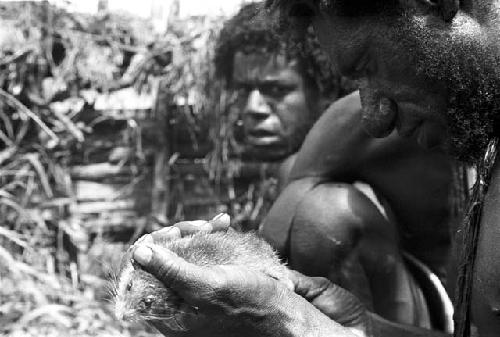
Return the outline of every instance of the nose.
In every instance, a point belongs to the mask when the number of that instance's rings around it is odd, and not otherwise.
[[[264,119],[268,117],[272,113],[270,105],[266,98],[261,93],[258,89],[254,89],[249,93],[244,111],[244,115],[255,119]]]

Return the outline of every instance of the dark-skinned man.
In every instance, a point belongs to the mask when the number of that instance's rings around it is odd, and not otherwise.
[[[412,141],[405,140],[395,135],[380,141],[372,139],[360,128],[361,107],[358,92],[333,105],[315,126],[299,155],[300,160],[294,174],[294,181],[285,191],[261,228],[262,234],[288,262],[290,267],[311,276],[324,276],[353,292],[370,308],[384,317],[397,322],[427,327],[432,326],[426,298],[435,294],[424,294],[403,260],[402,251],[410,252],[442,273],[448,257],[449,242],[448,219],[449,211],[448,194],[451,176],[450,160],[440,152],[423,150]],[[304,35],[304,42],[299,45],[292,35],[278,34],[275,22],[259,15],[259,2],[244,6],[232,19],[225,23],[219,38],[215,61],[217,72],[237,95],[236,108],[242,114],[244,159],[275,161],[284,160],[280,167],[280,181],[287,180],[298,149],[311,125],[321,113],[327,103],[346,90],[318,47],[316,39],[310,34]],[[386,201],[384,207],[367,184],[371,185]],[[437,315],[443,316],[442,308],[433,308]],[[418,246],[424,239],[427,244]],[[425,173],[425,178],[415,179]]]
[[[396,135],[381,141],[372,140],[359,126],[361,108],[358,94],[354,94],[329,110],[315,127],[303,153],[295,176],[300,179],[303,175],[315,178],[291,184],[272,210],[262,229],[263,236],[276,247],[292,268],[311,276],[324,276],[352,291],[368,306],[383,316],[394,321],[427,327],[431,325],[426,301],[413,276],[407,270],[401,253],[403,248],[441,272],[447,260],[449,247],[448,218],[449,213],[448,192],[451,175],[449,159],[438,152],[431,152],[421,149],[413,142],[401,139]],[[243,116],[244,146],[244,158],[275,161],[285,159],[281,167],[280,181],[286,180],[297,150],[310,127],[325,105],[337,95],[340,81],[317,48],[316,40],[307,33],[303,45],[297,45],[292,36],[278,36],[274,22],[255,15],[259,3],[245,5],[238,14],[225,24],[220,36],[215,61],[217,72],[238,95],[237,107]],[[389,207],[381,206],[371,189],[353,182],[362,181],[371,185],[391,203],[398,216],[394,220]],[[311,174],[310,170],[322,166],[322,171]],[[427,173],[425,179],[414,179],[423,173]],[[405,242],[400,249],[400,231]],[[417,245],[425,239],[426,245]],[[397,229],[396,223],[405,224]],[[425,197],[432,192],[433,198]]]
[[[360,127],[361,109],[359,95],[355,93],[335,104],[315,126],[299,155],[300,160],[295,170],[292,184],[283,193],[262,227],[263,236],[277,248],[290,267],[311,276],[324,276],[353,292],[370,308],[384,317],[397,322],[427,327],[431,325],[426,298],[435,295],[423,294],[413,275],[407,269],[401,251],[410,252],[442,274],[448,256],[450,244],[448,226],[449,207],[448,196],[451,174],[449,159],[440,152],[421,149],[412,141],[401,139],[395,134],[387,139],[376,140],[368,136]],[[216,69],[230,88],[238,92],[237,108],[242,115],[244,158],[276,161],[286,158],[281,166],[281,177],[286,176],[306,133],[325,105],[337,95],[340,81],[318,48],[316,39],[308,32],[303,37],[304,41],[301,45],[289,34],[278,35],[275,22],[257,15],[259,2],[243,6],[238,14],[226,23],[220,35],[215,59]],[[378,195],[382,195],[386,205],[382,205],[367,184],[374,187]],[[431,308],[438,312],[443,308]]]
[[[476,160],[490,138],[497,135],[496,125],[499,97],[499,17],[497,0],[471,1],[415,1],[284,1],[277,3],[284,15],[298,16],[298,22],[310,18],[323,45],[339,68],[347,75],[364,79],[365,84],[361,94],[364,107],[364,125],[375,135],[385,135],[396,125],[400,133],[417,138],[422,145],[435,145],[443,138],[452,140],[448,143],[449,150],[464,160]],[[248,301],[237,310],[227,310],[232,313],[251,313],[258,309],[268,308],[268,315],[260,316],[272,321],[276,329],[271,333],[284,336],[351,336],[357,331],[327,319],[301,298],[286,292],[275,283],[273,293],[270,289],[272,281],[260,279],[260,289],[270,297],[266,304],[252,302],[251,289],[256,290],[255,279],[247,282],[242,279],[244,272],[240,267],[225,272],[224,281],[217,280],[218,289],[231,289],[219,303],[242,303],[229,300],[246,297]],[[493,174],[483,211],[474,278],[473,318],[481,336],[498,336],[500,332],[500,320],[498,316],[499,252],[496,246],[498,234],[500,187],[499,169],[497,164],[493,169]],[[166,270],[181,270],[190,282],[182,282],[184,291],[192,295],[199,292],[192,281],[201,279],[202,273],[209,281],[213,271],[201,270],[173,258],[166,259],[167,252],[158,253],[156,246],[135,250],[140,261],[156,270],[158,265],[168,266]],[[440,336],[441,334],[394,324],[380,319],[369,313],[359,313],[358,318],[372,328],[364,330],[360,335],[389,336]],[[323,284],[316,299],[330,292],[331,298],[343,293],[335,298],[341,312],[353,314],[344,293],[330,284]],[[303,285],[306,279],[299,277],[297,283]],[[292,312],[283,309],[294,304]],[[169,273],[161,273],[167,281]],[[450,137],[441,137],[446,131]],[[213,280],[206,283],[214,285]]]
[[[280,191],[285,184],[296,155],[308,131],[330,103],[356,89],[356,84],[341,77],[331,67],[326,56],[319,47],[317,40],[311,32],[304,37],[304,43],[298,44],[289,36],[284,38],[278,34],[276,23],[261,15],[257,15],[261,7],[261,3],[251,3],[243,6],[238,13],[225,23],[218,38],[214,61],[216,74],[225,84],[234,99],[230,109],[230,119],[237,119],[234,129],[235,149],[233,156],[241,158],[242,172],[253,172],[257,170],[245,170],[245,165],[255,166],[259,164],[258,177],[243,173],[233,179],[237,197],[247,195],[250,183],[256,185],[257,191],[253,201],[261,206],[248,210],[233,212],[238,216],[233,219],[233,225],[244,230],[256,230]]]
[[[331,102],[355,90],[355,84],[351,83],[349,88],[341,82],[341,78],[331,67],[326,55],[322,52],[316,39],[313,34],[305,34],[302,45],[293,42],[291,34],[279,36],[275,22],[271,21],[264,15],[259,15],[262,3],[250,3],[243,6],[236,15],[226,21],[219,35],[215,51],[214,63],[217,76],[224,81],[227,89],[237,95],[233,107],[241,118],[242,134],[239,140],[243,147],[241,151],[244,159],[264,161],[282,161],[298,150],[311,127]]]
[[[443,305],[451,305],[443,298],[444,303],[426,303],[426,300],[436,296],[436,290],[422,294],[422,287],[430,287],[417,281],[413,272],[415,256],[443,276],[449,259],[450,249],[449,224],[455,219],[451,214],[451,160],[439,150],[422,149],[415,142],[403,139],[396,134],[377,140],[368,136],[361,126],[361,106],[358,94],[352,94],[334,103],[323,115],[311,130],[298,154],[289,183],[271,209],[261,228],[261,233],[288,261],[290,267],[307,275],[326,277],[352,292],[378,314],[392,321],[450,331],[450,327],[443,326]]]

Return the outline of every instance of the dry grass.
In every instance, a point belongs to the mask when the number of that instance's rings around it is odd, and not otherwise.
[[[139,43],[133,43],[134,27],[121,28],[130,20],[99,19],[72,15],[42,4],[17,4],[18,8],[1,4],[0,18],[8,33],[17,38],[6,39],[0,34],[0,110],[0,336],[153,336],[153,332],[142,326],[123,324],[115,320],[108,290],[108,281],[113,275],[111,268],[125,248],[125,244],[112,245],[98,238],[91,243],[81,223],[72,220],[69,210],[75,197],[69,170],[73,148],[81,147],[83,141],[92,131],[94,121],[81,121],[81,109],[55,110],[51,104],[78,99],[83,101],[82,89],[109,90],[127,85],[143,90],[150,76],[162,77],[171,94],[195,102],[192,110],[185,109],[194,139],[200,124],[209,120],[214,149],[208,154],[206,170],[219,189],[223,181],[230,181],[237,170],[229,170],[231,153],[235,145],[231,128],[235,118],[227,108],[233,98],[215,81],[211,64],[214,42],[222,20],[195,19],[191,22],[173,22],[167,35],[148,49]],[[255,217],[262,205],[261,188],[251,188],[243,198],[232,197],[233,209],[244,217]],[[128,49],[145,53],[144,60],[129,72],[123,73],[118,61]],[[50,48],[56,40],[64,46],[66,55],[60,61]],[[159,67],[158,57],[172,52],[174,62]],[[233,187],[229,184],[225,188],[230,192]],[[26,34],[18,34],[22,28]],[[175,162],[175,153],[170,160]]]
[[[98,240],[90,247],[86,234],[78,224],[72,222],[67,209],[74,197],[68,166],[71,158],[71,148],[81,143],[89,130],[85,124],[78,121],[78,112],[68,110],[63,113],[52,109],[51,104],[79,94],[77,90],[84,86],[100,89],[114,85],[118,68],[113,58],[123,51],[116,41],[123,41],[123,36],[117,36],[118,24],[112,20],[100,23],[92,18],[74,16],[43,4],[18,3],[0,5],[0,18],[8,34],[0,36],[1,49],[0,54],[0,336],[152,336],[152,332],[141,326],[124,324],[115,320],[107,291],[108,273],[102,261],[116,258],[121,252],[115,249],[113,255],[107,254],[110,245]],[[62,62],[53,59],[56,55],[49,49],[54,39],[59,39],[67,53]],[[91,53],[100,51],[107,52],[108,58],[99,64],[87,62]],[[107,34],[96,36],[93,32],[104,27]],[[104,37],[109,43],[103,46]]]

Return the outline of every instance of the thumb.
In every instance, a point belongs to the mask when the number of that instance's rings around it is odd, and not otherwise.
[[[225,213],[220,213],[208,222],[213,226],[213,231],[227,231],[230,225],[231,220],[229,215]]]
[[[309,277],[293,270],[291,274],[295,287],[295,292],[307,300],[326,315],[341,324],[349,327],[358,326],[364,323],[366,310],[362,303],[353,295],[348,291],[334,284],[326,278],[320,277]]]
[[[193,305],[200,305],[203,299],[201,295],[207,295],[213,292],[214,277],[213,273],[210,269],[190,263],[169,250],[156,245],[146,245],[140,244],[135,247],[132,256],[134,261],[141,265],[143,269],[153,275],[167,287],[175,291],[188,302]]]

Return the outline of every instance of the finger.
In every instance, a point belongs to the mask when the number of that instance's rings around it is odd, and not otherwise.
[[[137,245],[133,252],[133,258],[135,262],[141,265],[144,270],[150,273],[163,283],[167,287],[175,291],[188,302],[193,305],[200,305],[200,301],[213,292],[215,281],[215,276],[211,270],[205,267],[195,265],[186,261],[167,249],[154,245]]]
[[[210,232],[214,229],[211,223],[207,221],[203,220],[196,220],[194,221],[184,221],[174,224],[174,227],[180,228],[179,229],[182,237],[200,232]]]
[[[152,239],[153,237],[153,242],[146,242],[150,244],[152,243],[160,245],[162,245],[170,241],[181,238],[181,233],[179,228],[172,226],[170,227],[166,227],[152,233],[151,232]]]
[[[309,301],[311,301],[321,294],[329,287],[331,283],[328,279],[320,277],[308,277],[296,271],[290,270],[290,278],[294,284],[294,292],[303,297]]]
[[[219,231],[227,231],[230,226],[230,216],[226,213],[220,213],[208,222],[212,225],[214,232]]]
[[[326,278],[320,277],[308,277],[296,272],[292,272],[292,280],[295,285],[295,292],[313,304],[317,308],[330,318],[345,326],[352,327],[358,326],[364,322],[365,316],[365,308],[361,302],[356,297],[346,290],[334,284]]]
[[[459,0],[439,0],[441,11],[443,18],[446,22],[449,22],[453,20],[453,19],[456,15],[459,9]]]
[[[145,234],[139,238],[126,250],[127,260],[131,258],[131,252],[135,245],[143,243],[144,244],[153,244],[154,242],[153,237],[150,235],[152,234]]]
[[[134,242],[134,245],[142,243],[145,244],[150,244],[154,242],[153,237],[152,238],[151,234],[146,234],[142,236]]]

